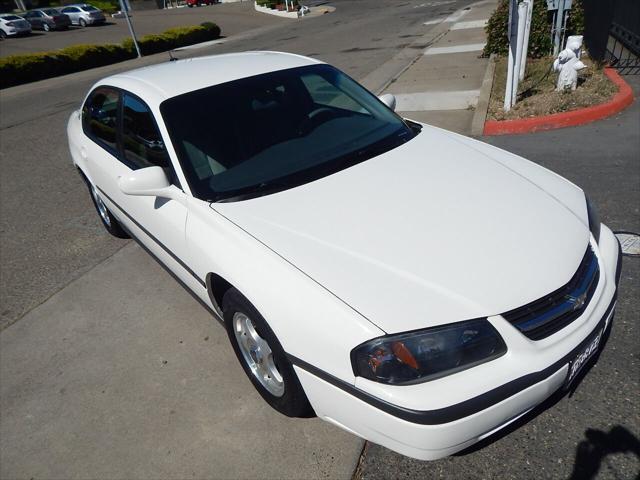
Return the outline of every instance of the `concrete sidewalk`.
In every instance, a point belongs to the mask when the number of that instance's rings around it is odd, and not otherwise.
[[[447,17],[426,22],[425,27],[437,26],[443,34],[423,51],[419,58],[398,78],[385,89],[383,93],[393,93],[396,97],[397,103],[396,110],[404,117],[430,124],[468,135],[471,134],[471,125],[489,59],[479,57],[486,42],[484,26],[497,4],[497,0],[486,0],[472,5]]]
[[[132,242],[85,275],[75,281],[0,334],[0,478],[118,479],[143,478],[351,478],[362,448],[362,441],[318,419],[289,419],[273,411],[254,390],[237,361],[222,327],[139,246]]]

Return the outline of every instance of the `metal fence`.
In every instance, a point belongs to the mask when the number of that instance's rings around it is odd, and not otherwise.
[[[592,58],[606,62],[626,74],[640,74],[640,0],[583,0],[585,16],[585,43]]]

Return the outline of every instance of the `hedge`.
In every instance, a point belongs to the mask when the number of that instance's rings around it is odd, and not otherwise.
[[[551,36],[551,32],[553,17],[553,12],[547,11],[547,2],[539,0],[534,3],[528,50],[528,57],[539,58],[551,54],[553,49],[553,44]],[[503,56],[508,54],[508,34],[509,0],[501,0],[486,26],[487,42],[482,55],[489,56],[492,52]],[[581,34],[584,30],[584,15],[582,0],[573,0],[567,23],[567,30],[564,36]]]
[[[57,51],[20,55],[16,55],[0,58],[0,88],[4,88],[80,71],[115,63],[136,57],[135,49],[131,39],[125,39],[120,46],[116,44],[98,45],[75,45]],[[159,35],[145,35],[139,39],[139,44],[143,54],[148,55],[196,43],[212,40],[220,37],[220,27],[210,22],[197,26],[172,28]]]

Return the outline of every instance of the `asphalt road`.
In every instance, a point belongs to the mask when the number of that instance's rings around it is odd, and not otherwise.
[[[435,462],[418,462],[396,454],[376,445],[368,445],[358,478],[363,480],[384,478],[405,479],[427,478],[486,479],[629,479],[640,479],[640,410],[637,403],[640,398],[640,349],[638,345],[640,334],[638,299],[640,295],[640,258],[625,257],[617,308],[611,335],[596,364],[583,379],[572,397],[555,397],[506,429],[471,450]],[[614,117],[585,126],[535,134],[483,138],[487,142],[523,156],[556,172],[582,187],[595,205],[602,221],[612,229],[640,232],[640,103],[637,99],[630,108]],[[634,87],[636,99],[640,94],[640,77],[627,76],[626,80]]]
[[[168,54],[159,55],[0,92],[0,230],[2,265],[0,280],[0,328],[9,324],[122,247],[124,242],[111,238],[99,225],[85,188],[70,163],[66,139],[66,121],[71,112],[78,107],[91,85],[102,76],[146,64],[167,61]],[[426,21],[447,14],[469,4],[471,0],[408,1],[399,3],[395,0],[339,0],[333,3],[337,8],[336,12],[319,17],[272,24],[269,16],[250,11],[242,14],[253,19],[224,43],[201,49],[178,52],[178,57],[249,50],[279,50],[314,56],[337,66],[357,79],[364,77],[432,27],[422,25]],[[241,4],[225,4],[200,9],[204,11],[234,7]],[[269,19],[256,29],[255,20]]]
[[[110,238],[99,224],[87,194],[69,161],[65,133],[66,119],[101,72],[86,72],[74,76],[0,93],[0,305],[0,327],[7,326],[128,243]],[[635,301],[640,290],[640,260],[627,258],[624,262],[619,304],[612,334],[598,362],[571,398],[556,399],[519,421],[505,433],[468,452],[436,462],[425,463],[412,460],[375,445],[369,445],[358,475],[368,478],[636,478],[640,465],[640,420],[638,412],[638,307]],[[225,43],[196,51],[181,52],[179,56],[258,49],[281,50],[316,56],[341,68],[356,78],[363,78],[429,29],[421,23],[467,5],[470,1],[335,0],[337,11],[319,18],[265,25],[251,31],[241,29]],[[640,231],[640,175],[639,154],[640,108],[637,104],[616,117],[584,127],[532,135],[494,138],[487,141],[543,164],[581,185],[590,194],[603,220],[613,228]],[[107,68],[110,72],[126,68],[136,62]],[[136,64],[167,59],[162,55]],[[639,94],[638,80],[629,76]]]

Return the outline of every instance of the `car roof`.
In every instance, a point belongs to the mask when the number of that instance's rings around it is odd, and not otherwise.
[[[127,90],[141,97],[148,103],[160,103],[166,99],[185,93],[247,77],[292,68],[323,63],[314,59],[289,53],[262,51],[235,53],[198,57],[166,62],[121,73],[106,78],[95,85],[109,85]]]

